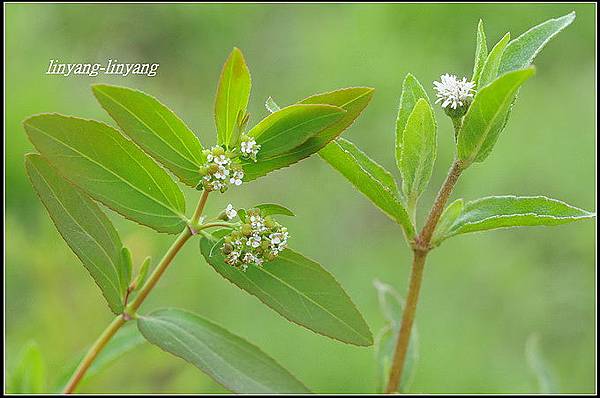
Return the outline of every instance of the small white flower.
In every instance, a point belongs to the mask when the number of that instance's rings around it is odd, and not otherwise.
[[[249,157],[255,161],[256,161],[256,157],[258,152],[260,149],[261,145],[258,145],[254,139],[255,138],[249,137],[247,139],[242,141],[240,144],[240,150],[243,156]]]
[[[233,208],[232,204],[228,204],[224,211],[227,218],[230,220],[236,217],[237,216],[237,212],[235,208]]]
[[[256,234],[250,236],[247,241],[246,243],[247,245],[252,247],[253,248],[257,248],[261,243],[261,239],[260,235]]]
[[[243,181],[242,180],[244,176],[244,175],[243,171],[239,170],[235,171],[234,171],[232,176],[229,181],[230,181],[230,183],[235,185],[237,186],[241,185]]]
[[[441,76],[441,82],[433,81],[434,87],[437,92],[437,99],[435,103],[442,102],[441,106],[445,108],[448,106],[455,110],[458,106],[463,106],[467,100],[473,97],[475,90],[474,91],[475,84],[464,77],[460,80],[454,75],[445,74]]]
[[[227,165],[230,163],[230,159],[225,155],[220,155],[214,158],[214,163],[215,163],[221,166]]]

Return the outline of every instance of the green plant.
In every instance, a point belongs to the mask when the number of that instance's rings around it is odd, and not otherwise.
[[[229,205],[219,214],[208,217],[202,214],[211,192],[222,192],[297,162],[318,151],[349,127],[371,100],[373,89],[364,87],[348,88],[312,96],[285,108],[275,108],[271,100],[266,103],[271,113],[246,132],[250,114],[246,112],[251,86],[250,74],[241,52],[234,48],[223,67],[216,94],[215,109],[217,145],[206,150],[191,130],[167,107],[151,96],[128,88],[106,85],[93,85],[93,92],[99,102],[120,127],[120,131],[100,122],[55,114],[35,115],[24,121],[24,128],[38,152],[26,155],[25,166],[32,184],[62,237],[84,265],[100,289],[115,317],[62,384],[65,393],[73,392],[87,373],[141,343],[143,339],[193,364],[231,391],[242,393],[309,392],[303,384],[255,346],[206,319],[179,309],[165,309],[146,314],[137,311],[183,246],[192,238],[198,237],[200,250],[207,263],[226,279],[257,298],[289,320],[315,332],[349,344],[368,347],[373,341],[369,328],[348,296],[331,274],[317,263],[287,248],[288,232],[274,217],[295,215],[289,210],[277,204],[264,204],[245,209]],[[159,232],[179,235],[161,260],[151,269],[150,257],[134,273],[130,254],[98,202],[130,220]],[[168,172],[177,177],[182,184],[202,193],[191,217],[186,216],[184,193]],[[27,387],[19,370],[12,388],[15,392],[40,391],[42,383],[37,379]],[[40,356],[28,350],[19,368],[39,368]],[[123,326],[135,322],[138,330]]]
[[[390,311],[390,305],[399,300],[381,299],[388,323],[378,339],[378,359],[383,379],[380,384],[388,394],[399,391],[407,384],[407,372],[403,372],[407,353],[415,351],[409,345],[424,268],[428,253],[447,239],[456,235],[509,227],[562,224],[594,217],[594,214],[559,201],[543,197],[492,196],[465,203],[461,198],[446,205],[459,178],[465,170],[487,158],[507,123],[521,85],[534,75],[535,70],[530,64],[546,43],[574,20],[576,14],[572,13],[559,18],[549,20],[531,29],[512,41],[508,33],[488,52],[483,23],[479,21],[474,69],[471,81],[450,75],[443,75],[440,82],[434,82],[439,102],[453,122],[456,147],[455,159],[445,180],[438,193],[421,229],[417,232],[416,215],[419,198],[426,187],[432,174],[437,149],[436,138],[437,126],[429,98],[424,88],[413,75],[408,74],[404,80],[396,126],[396,160],[402,179],[401,191],[390,173],[347,140],[341,138],[331,143],[319,152],[320,156],[343,175],[378,207],[401,226],[407,243],[413,252],[413,262],[405,306],[401,301],[393,305],[397,311]],[[389,296],[393,288],[377,282],[380,298]],[[414,354],[408,354],[410,358],[414,361]],[[402,311],[402,321],[397,317]]]

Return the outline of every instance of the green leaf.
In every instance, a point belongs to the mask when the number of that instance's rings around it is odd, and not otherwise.
[[[46,208],[58,231],[71,249],[81,261],[101,290],[110,308],[116,314],[123,312],[123,299],[125,291],[121,282],[124,272],[124,265],[122,261],[121,252],[123,246],[119,236],[107,217],[95,202],[61,176],[51,165],[38,154],[27,154],[25,163],[28,176],[40,199]]]
[[[149,271],[149,270],[151,263],[151,257],[147,256],[141,266],[137,276],[136,277],[134,287],[135,285],[133,292],[138,291],[144,284],[147,278]]]
[[[390,371],[396,346],[397,338],[401,324],[401,319],[404,309],[404,301],[400,295],[393,287],[376,279],[373,283],[377,291],[380,309],[386,321],[384,326],[376,337],[375,346],[375,357],[377,365],[377,393],[383,393],[387,385]],[[418,334],[416,326],[413,325],[409,344],[405,360],[404,368],[399,385],[399,392],[405,393],[410,387],[414,378],[416,370],[416,364],[419,358],[418,349]]]
[[[402,169],[401,162],[401,156],[403,145],[403,135],[408,119],[419,99],[425,99],[429,104],[429,99],[426,92],[414,75],[408,73],[403,82],[399,108],[396,123],[396,139],[395,143],[397,164],[399,169]]]
[[[535,73],[534,67],[515,71],[504,74],[488,85],[478,91],[464,119],[463,124],[458,136],[458,155],[467,167],[473,162],[482,162],[490,153],[506,123],[507,116],[517,91],[521,85]]]
[[[265,106],[270,113],[273,113],[278,111],[281,109],[275,102],[272,97],[268,97],[265,103]]]
[[[122,247],[121,252],[121,266],[119,270],[120,274],[121,287],[123,292],[126,292],[128,288],[131,281],[132,269],[132,256],[130,250],[126,247]]]
[[[207,262],[221,275],[240,288],[255,296],[267,305],[290,321],[305,327],[317,333],[348,343],[361,346],[370,346],[373,342],[369,328],[349,297],[332,275],[317,263],[289,249],[285,250],[274,259],[261,267],[251,266],[245,272],[224,263],[223,255],[220,250],[210,250],[215,243],[203,237],[200,243],[201,251]]]
[[[198,184],[200,179],[199,168],[203,163],[202,158],[202,146],[194,134],[176,114],[153,97],[143,92],[123,87],[108,85],[92,85],[92,91],[101,105],[117,123],[125,134],[149,154],[171,171],[184,183],[194,187]]]
[[[540,339],[538,333],[533,333],[527,338],[525,349],[525,354],[528,366],[535,377],[538,385],[538,393],[543,394],[555,394],[559,392],[556,387],[556,383],[547,363],[542,355],[539,341]]]
[[[445,208],[440,218],[436,227],[431,241],[434,246],[438,245],[445,237],[450,229],[454,224],[458,217],[462,214],[464,207],[464,203],[463,199],[457,199]]]
[[[8,379],[8,394],[36,394],[47,393],[46,388],[46,367],[37,343],[32,341],[22,348],[17,365]]]
[[[261,146],[257,156],[258,162],[283,154],[297,147],[319,132],[342,118],[346,111],[336,106],[319,104],[296,104],[284,108],[267,116],[246,134],[255,138],[257,143]]]
[[[407,121],[403,136],[399,162],[402,179],[402,189],[408,205],[408,209],[412,209],[416,206],[416,202],[427,186],[432,173],[437,151],[436,132],[437,128],[431,107],[426,99],[420,97],[414,107]]]
[[[132,321],[121,327],[115,335],[99,353],[79,384],[81,386],[95,376],[99,374],[106,369],[120,358],[146,342],[145,338],[141,334]],[[68,366],[64,368],[55,384],[55,390],[62,392],[67,384],[70,378],[77,368],[83,358],[85,353],[81,353],[76,360],[71,361]]]
[[[494,46],[487,57],[481,72],[477,85],[480,88],[485,86],[497,78],[502,56],[510,39],[510,33],[506,33],[504,37]]]
[[[277,204],[268,203],[266,204],[260,204],[253,207],[260,209],[262,215],[265,216],[271,215],[275,215],[296,216],[292,211],[285,207]]]
[[[250,74],[242,53],[238,48],[234,48],[227,59],[222,70],[216,94],[215,109],[215,119],[217,130],[217,137],[219,145],[224,145],[229,148],[233,147],[237,144],[241,131],[241,127],[238,122],[245,117],[249,99],[251,87],[251,81]]]
[[[55,114],[41,114],[25,120],[24,125],[30,140],[41,154],[68,179],[85,191],[89,195],[129,219],[152,228],[159,232],[178,233],[186,226],[184,195],[168,174],[132,142],[128,140],[116,130],[103,123]]]
[[[265,175],[275,170],[289,166],[309,156],[325,147],[330,141],[334,139],[350,126],[368,104],[372,97],[374,89],[365,87],[356,87],[343,89],[327,93],[315,95],[301,101],[302,104],[329,104],[343,109],[347,112],[337,122],[322,130],[301,145],[287,152],[263,161],[255,163],[250,161],[244,164],[245,181],[250,181]]]
[[[478,81],[486,59],[488,55],[488,50],[486,41],[486,37],[482,20],[480,19],[478,24],[477,35],[477,44],[475,56],[474,66],[473,73],[471,81],[475,83],[477,88]]]
[[[320,156],[345,177],[361,192],[393,220],[400,224],[409,240],[415,235],[414,227],[406,210],[399,196],[397,185],[391,174],[361,151],[352,143],[340,137],[319,152]]]
[[[284,368],[254,345],[200,316],[178,309],[163,309],[154,312],[147,316],[140,316],[137,322],[140,331],[148,341],[164,350],[193,364],[226,388],[235,393],[270,394],[293,393],[309,393],[308,389]]]
[[[573,22],[575,18],[575,11],[559,18],[548,20],[532,28],[520,36],[509,43],[504,52],[499,70],[499,75],[511,71],[524,68],[530,65],[534,58],[549,41],[557,34]]]
[[[446,234],[446,238],[454,235],[503,228],[526,226],[553,226],[595,217],[595,214],[572,206],[560,201],[542,196],[521,197],[511,196],[497,196],[487,197],[470,202],[465,205],[463,211]]]

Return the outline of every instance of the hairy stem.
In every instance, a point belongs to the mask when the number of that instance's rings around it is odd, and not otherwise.
[[[67,394],[73,393],[75,389],[97,356],[115,334],[126,322],[136,316],[136,312],[141,305],[160,279],[177,254],[193,234],[190,228],[186,228],[171,246],[145,283],[134,300],[126,308],[122,315],[117,316],[102,333],[92,346],[88,351],[69,381],[63,392]],[[207,200],[209,191],[204,191],[192,218],[192,225],[196,225],[200,218]]]
[[[439,191],[426,220],[425,224],[413,243],[413,260],[407,297],[402,319],[401,327],[397,338],[395,350],[386,390],[386,393],[393,393],[398,391],[399,383],[401,379],[416,311],[426,258],[431,248],[430,244],[431,238],[447,202],[459,177],[464,169],[462,162],[459,160],[455,160],[447,176],[445,181]]]

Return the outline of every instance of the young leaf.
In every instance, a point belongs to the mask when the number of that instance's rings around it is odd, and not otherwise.
[[[595,217],[595,214],[572,206],[560,201],[542,196],[521,197],[511,196],[497,196],[487,197],[470,202],[465,205],[461,215],[456,220],[446,235],[446,238],[454,235],[503,228],[526,226],[553,226]]]
[[[201,177],[198,169],[203,163],[201,154],[203,148],[196,136],[175,113],[153,97],[143,92],[123,87],[108,85],[93,85],[92,89],[95,96],[101,105],[117,123],[125,134],[143,149],[177,176],[182,182],[193,187],[197,185]]]
[[[253,207],[260,209],[263,216],[274,215],[296,216],[296,215],[290,210],[283,206],[276,204],[266,203],[268,204],[260,204]]]
[[[116,130],[103,123],[55,114],[41,114],[25,120],[24,125],[30,140],[42,155],[67,178],[82,189],[89,195],[127,218],[152,228],[159,232],[179,233],[186,225],[184,195],[168,174],[132,142],[128,140]]]
[[[256,142],[261,145],[257,158],[259,162],[287,152],[297,147],[305,142],[320,131],[341,119],[346,111],[336,106],[319,104],[296,104],[284,108],[266,117],[248,132],[247,135],[255,138]]]
[[[278,111],[281,109],[275,102],[272,97],[268,97],[265,103],[265,106],[270,113],[273,113]]]
[[[148,275],[149,270],[151,262],[151,257],[147,256],[141,266],[137,276],[136,277],[134,287],[135,285],[133,292],[138,291],[144,284]]]
[[[485,86],[491,82],[497,77],[502,57],[506,47],[510,39],[510,33],[506,33],[504,37],[494,46],[487,57],[481,72],[477,85],[480,88]]]
[[[51,165],[38,154],[27,154],[25,163],[28,176],[40,199],[46,208],[58,231],[71,249],[81,261],[101,290],[110,308],[116,314],[123,312],[124,283],[120,282],[125,272],[121,255],[122,243],[116,231],[107,217],[97,205],[77,188],[61,176],[57,172]]]
[[[539,335],[536,333],[532,333],[528,338],[526,342],[525,351],[526,360],[529,367],[537,380],[538,388],[538,393],[543,394],[554,394],[558,393],[555,381],[547,363],[542,356],[539,341]]]
[[[366,196],[387,215],[401,226],[409,239],[415,235],[414,227],[406,210],[400,199],[396,183],[391,174],[361,151],[354,144],[340,137],[319,152],[320,156],[345,177],[361,192]]]
[[[433,112],[428,102],[424,98],[420,98],[414,107],[407,121],[403,136],[400,157],[400,169],[402,176],[402,187],[409,209],[414,209],[416,202],[427,186],[432,173],[437,151],[436,130],[436,124],[434,119]]]
[[[219,145],[223,145],[227,147],[231,147],[235,146],[241,133],[238,121],[245,116],[250,94],[251,86],[251,78],[242,53],[238,48],[234,48],[227,59],[222,70],[216,94],[215,109],[215,119],[217,130],[217,137]]]
[[[220,250],[210,251],[215,243],[203,237],[200,243],[201,251],[207,262],[221,275],[237,286],[260,299],[264,303],[289,320],[320,334],[348,343],[361,346],[370,346],[373,342],[369,328],[349,297],[332,275],[317,263],[289,249],[282,252],[273,260],[260,267],[251,265],[245,272],[226,264]]]
[[[488,85],[478,91],[464,119],[463,124],[458,136],[458,156],[467,166],[473,162],[482,162],[488,156],[496,142],[499,135],[506,123],[506,117],[519,87],[535,73],[534,67],[515,71],[504,74]]]
[[[146,341],[132,321],[123,326],[99,353],[79,384],[81,385],[107,368],[118,359],[146,342]],[[63,391],[70,378],[77,368],[85,354],[83,353],[76,358],[76,360],[71,361],[62,371],[55,384],[54,391]]]
[[[37,394],[46,393],[46,367],[38,346],[35,342],[29,342],[21,351],[16,367],[8,379],[8,394]]]
[[[126,247],[122,247],[121,252],[121,257],[120,278],[122,291],[126,291],[128,288],[131,281],[132,269],[132,256],[130,250]]]
[[[245,181],[250,181],[265,175],[272,171],[289,166],[311,155],[326,146],[330,141],[334,139],[350,126],[368,104],[373,95],[373,89],[364,87],[342,89],[327,93],[315,95],[305,99],[299,103],[306,104],[326,104],[336,106],[345,110],[347,112],[337,122],[322,130],[297,147],[287,152],[263,161],[254,163],[250,161],[244,163]]]
[[[388,379],[395,351],[397,339],[401,324],[401,319],[404,308],[404,301],[399,294],[393,287],[376,279],[373,283],[377,291],[380,309],[386,320],[386,323],[377,336],[375,343],[375,356],[377,364],[377,379],[378,393],[383,393],[388,382]],[[400,392],[405,392],[409,389],[415,374],[417,361],[419,356],[418,351],[418,333],[415,325],[412,326],[411,336],[406,356],[402,378],[399,384]]]
[[[476,49],[474,65],[473,74],[471,81],[475,83],[477,87],[482,68],[488,55],[488,50],[486,41],[486,37],[482,20],[480,19],[478,24],[477,35],[477,45]]]
[[[530,65],[534,58],[549,41],[557,34],[573,22],[575,18],[575,11],[559,18],[548,20],[532,28],[514,40],[509,43],[504,52],[499,70],[499,75],[511,71],[525,68]]]
[[[148,341],[164,350],[193,364],[226,388],[235,393],[250,394],[309,393],[308,389],[285,369],[254,345],[200,316],[178,309],[163,309],[154,312],[147,316],[140,316],[137,322],[140,331]]]
[[[436,227],[431,241],[434,246],[440,243],[444,239],[447,234],[449,230],[454,224],[458,217],[462,214],[464,207],[464,203],[463,199],[457,199],[445,208],[442,214]]]

